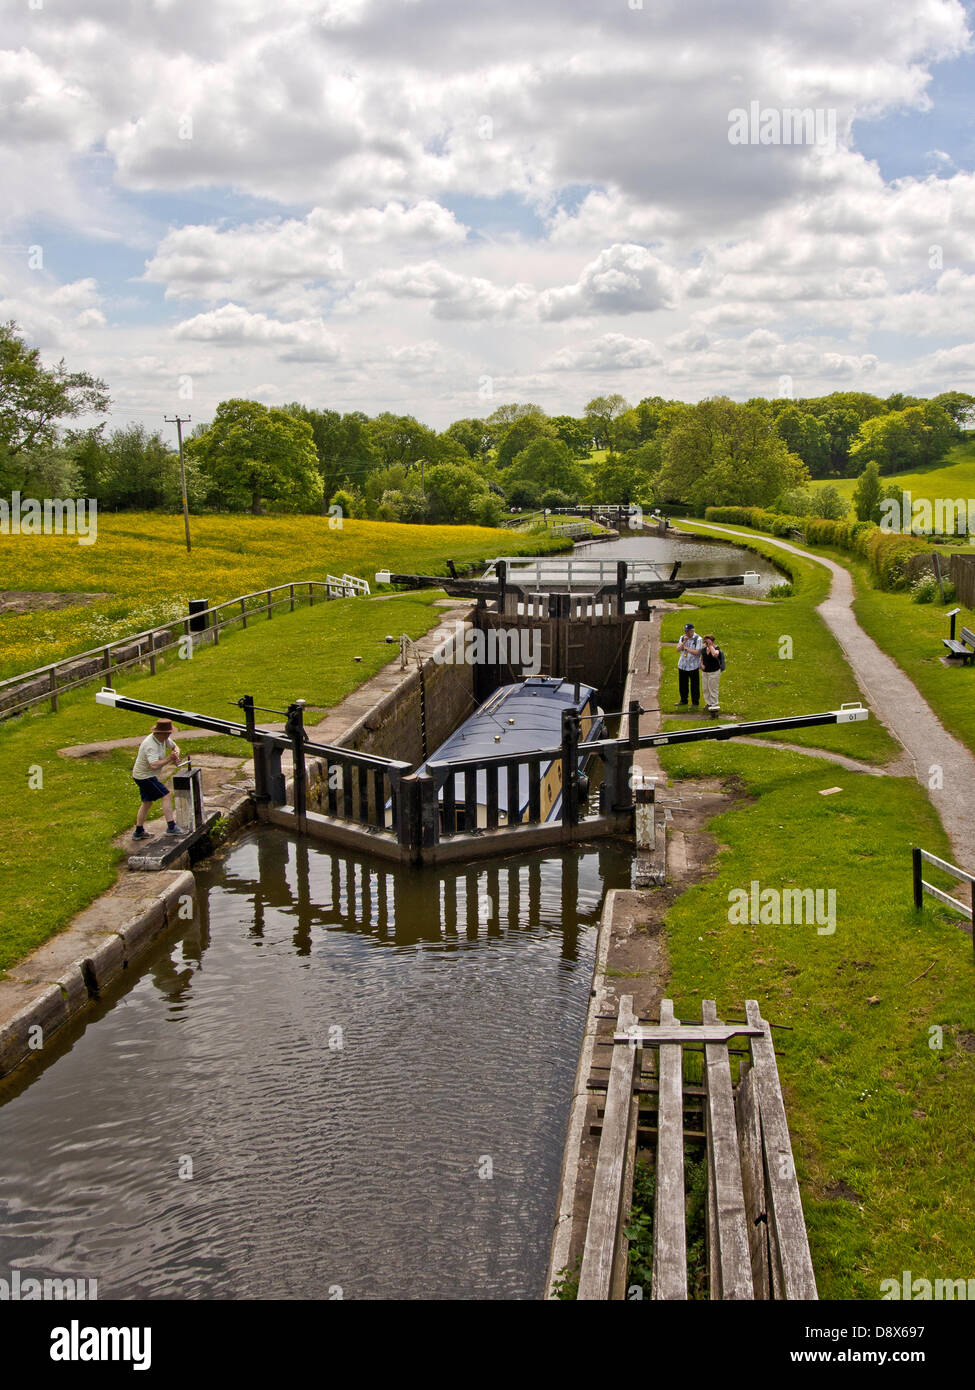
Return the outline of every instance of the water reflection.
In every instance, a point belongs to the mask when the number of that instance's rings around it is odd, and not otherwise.
[[[630,853],[616,843],[422,873],[364,858],[336,856],[277,830],[252,833],[198,877],[200,911],[179,940],[160,949],[128,990],[26,1089],[8,1088],[0,1113],[0,1277],[15,1266],[35,1277],[98,1278],[100,1298],[321,1298],[340,1285],[346,1297],[485,1298],[538,1296],[544,1274],[571,1090],[589,989],[598,915],[606,888],[629,884]],[[185,1158],[192,1159],[192,1178],[180,1178]]]
[[[558,874],[553,876],[551,857],[514,858],[424,871],[401,868],[359,856],[328,856],[325,869],[321,848],[274,833],[257,836],[248,851],[234,852],[233,870],[222,875],[221,891],[248,900],[252,914],[249,936],[260,941],[269,908],[294,920],[292,943],[299,956],[311,955],[315,927],[363,933],[395,948],[424,942],[440,944],[446,951],[459,946],[461,937],[469,941],[499,939],[509,932],[542,928],[560,930],[562,958],[577,960],[579,930],[596,924],[599,907],[587,894],[580,897],[580,859],[593,860],[599,881],[612,876],[620,861],[620,846],[606,842],[600,848],[558,856]],[[199,950],[205,949],[209,928],[204,920],[198,935]]]

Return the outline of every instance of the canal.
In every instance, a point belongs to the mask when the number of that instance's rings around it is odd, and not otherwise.
[[[570,1097],[590,988],[598,920],[606,889],[630,884],[630,850],[615,842],[437,871],[394,870],[377,860],[341,855],[270,828],[252,832],[199,872],[195,919],[153,951],[126,992],[104,1003],[42,1072],[0,1085],[0,1269],[31,1277],[97,1278],[99,1298],[535,1298],[543,1291]]]
[[[723,593],[737,597],[762,597],[773,584],[788,582],[789,576],[764,557],[740,546],[702,539],[624,533],[617,539],[588,545],[581,543],[576,545],[573,553],[578,556],[614,561],[619,560],[644,560],[670,567],[675,561],[681,561],[680,578],[708,578],[716,576],[741,574],[750,569],[760,576],[759,584],[746,590],[732,586],[709,589],[708,594]]]

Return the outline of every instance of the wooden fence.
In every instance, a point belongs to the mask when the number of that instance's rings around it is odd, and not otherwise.
[[[367,582],[345,575],[341,577],[327,576],[325,581],[295,581],[246,594],[158,626],[70,656],[46,666],[0,681],[0,720],[47,702],[57,711],[60,696],[98,680],[111,689],[116,672],[146,666],[155,675],[157,658],[184,644],[198,640],[219,643],[220,633],[238,623],[245,629],[249,621],[272,616],[277,608],[292,611],[303,602],[313,607],[317,597],[319,601],[370,591]]]

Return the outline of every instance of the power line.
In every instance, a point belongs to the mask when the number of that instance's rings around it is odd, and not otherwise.
[[[183,423],[191,423],[191,417],[164,417],[164,422],[176,424],[178,435],[179,457],[182,503],[187,552],[191,552],[191,545],[187,497],[183,447],[182,427]]]

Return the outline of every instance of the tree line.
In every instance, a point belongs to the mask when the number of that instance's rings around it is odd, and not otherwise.
[[[239,398],[221,402],[212,421],[196,425],[185,441],[186,487],[192,510],[323,512],[339,507],[344,515],[386,521],[498,524],[509,509],[552,508],[584,500],[664,506],[679,503],[700,514],[707,505],[773,506],[793,514],[841,516],[846,508],[831,480],[868,473],[868,490],[874,503],[873,479],[937,462],[975,420],[975,396],[950,390],[932,398],[845,391],[814,398],[735,401],[717,396],[693,403],[651,395],[632,405],[620,394],[593,397],[580,416],[548,415],[537,403],[504,403],[483,417],[465,417],[436,432],[409,414],[345,412],[293,402],[278,408]],[[109,411],[108,387],[87,373],[47,367],[11,323],[0,325],[0,490],[40,496],[86,495],[108,510],[175,509],[181,501],[177,454],[160,432],[137,424],[109,430],[106,422],[79,428],[72,422]]]

